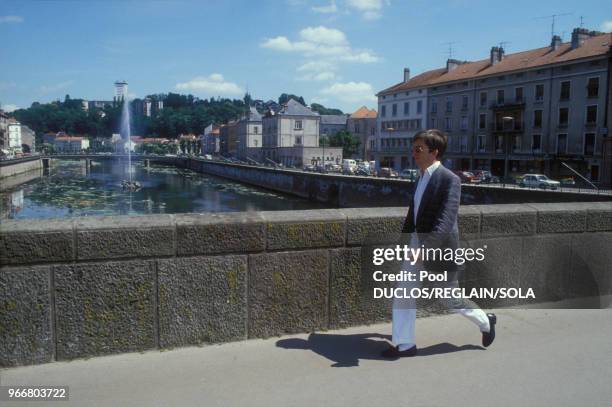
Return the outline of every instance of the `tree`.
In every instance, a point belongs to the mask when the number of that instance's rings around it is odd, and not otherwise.
[[[304,97],[293,95],[295,94],[290,94],[282,93],[278,100],[278,103],[282,105],[287,103],[289,99],[293,99],[305,106],[306,104],[303,98]]]
[[[317,112],[322,115],[342,115],[343,113],[341,110],[333,108],[327,108],[322,105],[315,103],[311,103],[310,107],[312,110]]]
[[[351,134],[350,132],[343,130],[329,137],[329,142],[330,146],[335,147],[343,147],[343,156],[348,158],[352,156],[358,152],[360,143],[359,139]]]

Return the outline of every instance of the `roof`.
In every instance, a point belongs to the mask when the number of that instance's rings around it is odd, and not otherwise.
[[[319,116],[319,114],[313,111],[309,108],[301,104],[293,99],[289,99],[287,102],[278,113],[280,115],[306,116]]]
[[[586,38],[581,46],[572,50],[570,42],[562,43],[555,51],[549,46],[511,54],[505,55],[501,61],[492,66],[489,58],[473,62],[469,62],[458,65],[455,69],[448,71],[445,67],[428,71],[414,77],[406,82],[402,82],[380,91],[379,95],[450,82],[459,81],[483,77],[509,72],[530,69],[582,59],[604,55],[610,51],[612,43],[612,33],[608,33]]]
[[[251,121],[262,121],[262,116],[257,110],[254,106],[251,106],[248,115],[248,120]]]
[[[376,118],[377,116],[377,111],[373,109],[369,109],[365,106],[363,106],[349,116],[351,117],[350,118],[356,119],[369,118]]]
[[[80,141],[84,140],[84,137],[80,137],[64,136],[58,136],[60,137],[56,137],[55,141]]]
[[[321,125],[346,125],[348,117],[348,115],[321,115]]]

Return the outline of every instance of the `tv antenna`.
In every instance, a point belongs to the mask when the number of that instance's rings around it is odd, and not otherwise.
[[[460,42],[458,41],[455,41],[451,42],[446,42],[441,45],[448,45],[448,59],[452,59],[453,51],[453,44],[456,44]]]
[[[580,28],[583,28],[584,24],[584,16],[580,16]]]
[[[506,44],[510,44],[512,42],[506,41],[501,41],[499,44],[499,48],[501,48],[505,50],[505,46]]]
[[[555,26],[556,18],[558,17],[570,15],[574,14],[572,13],[562,13],[560,14],[555,14],[534,18],[537,19],[551,19],[551,39],[555,34]]]

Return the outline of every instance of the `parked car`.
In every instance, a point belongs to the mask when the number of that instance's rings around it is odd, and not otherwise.
[[[479,180],[472,172],[460,170],[454,170],[453,172],[460,178],[462,183],[475,183],[479,182]]]
[[[524,187],[538,187],[544,189],[556,189],[560,186],[560,182],[553,180],[542,174],[525,174],[519,182],[519,186]]]
[[[564,186],[572,186],[576,185],[575,179],[571,177],[567,177],[567,178],[560,179],[560,184]]]
[[[492,175],[491,171],[485,170],[473,170],[475,171],[471,171],[481,183],[499,183],[500,181],[499,177]]]
[[[309,171],[311,172],[316,170],[315,166],[312,164],[306,164],[303,166],[303,170],[305,171]]]
[[[379,173],[378,171],[378,175],[379,177],[388,178],[398,178],[399,174],[393,169],[388,167],[381,167]]]
[[[404,169],[399,174],[400,179],[405,179],[409,180],[414,181],[418,178],[418,171],[415,169]]]

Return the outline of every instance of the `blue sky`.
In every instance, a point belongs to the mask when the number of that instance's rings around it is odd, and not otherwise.
[[[582,16],[585,28],[612,31],[612,3],[603,0],[573,1],[530,1],[496,2],[490,1],[354,0],[170,1],[20,1],[0,0],[0,102],[5,110],[29,106],[33,101],[48,102],[66,96],[94,100],[112,100],[114,80],[127,79],[132,98],[154,93],[179,92],[204,98],[221,96],[241,98],[247,88],[255,99],[276,99],[282,92],[303,95],[307,103],[315,102],[351,112],[363,105],[376,108],[375,92],[401,81],[404,66],[409,67],[413,75],[445,65],[448,54],[448,42],[453,42],[453,57],[464,60],[487,59],[490,47],[505,41],[507,53],[545,46],[550,42],[551,18],[538,18],[553,14],[573,13],[557,18],[555,30],[566,42]]]

